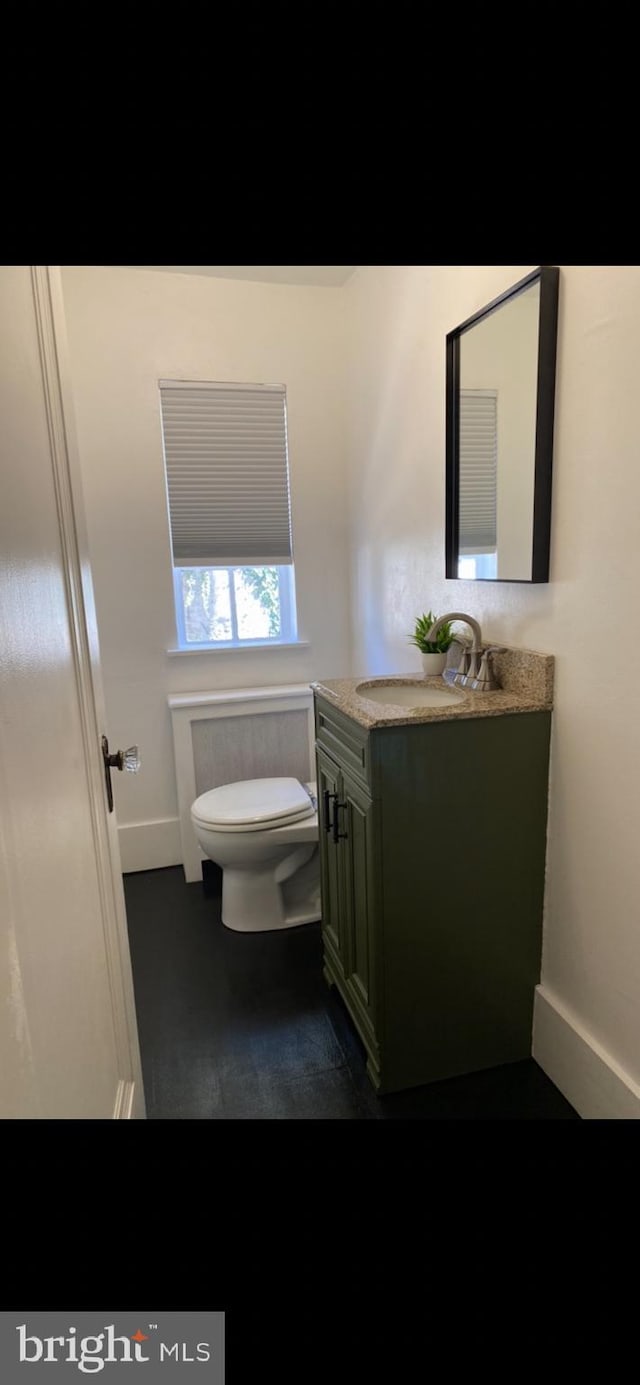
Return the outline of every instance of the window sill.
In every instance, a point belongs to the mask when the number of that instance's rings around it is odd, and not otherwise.
[[[183,656],[233,654],[262,651],[271,652],[282,650],[309,648],[310,642],[303,640],[288,642],[278,642],[268,643],[260,642],[252,643],[248,642],[241,645],[216,647],[215,645],[209,646],[200,646],[192,648],[172,648],[165,651],[169,657],[178,657]]]

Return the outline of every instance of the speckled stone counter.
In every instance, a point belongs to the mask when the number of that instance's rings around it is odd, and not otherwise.
[[[410,724],[414,722],[435,722],[550,710],[553,705],[554,656],[522,649],[506,648],[500,653],[492,656],[495,674],[501,686],[500,690],[487,693],[473,692],[457,685],[451,690],[442,677],[424,677],[405,675],[384,675],[374,678],[363,675],[358,678],[318,681],[310,684],[315,692],[333,701],[340,710],[365,728]],[[375,702],[366,698],[366,688],[360,694],[356,689],[363,684],[374,686],[382,683],[402,686],[431,687],[451,693],[451,705],[417,707],[413,708]]]

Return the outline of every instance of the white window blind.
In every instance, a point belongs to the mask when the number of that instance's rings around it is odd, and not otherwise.
[[[279,385],[244,385],[160,380],[159,384],[169,511],[174,567],[286,565],[292,562],[285,386]]]
[[[495,549],[497,544],[496,514],[497,510],[497,391],[460,389],[459,471],[459,550],[470,552],[487,552]]]

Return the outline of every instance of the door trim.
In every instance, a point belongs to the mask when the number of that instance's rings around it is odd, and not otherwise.
[[[134,1108],[136,1084],[132,1081],[128,1081],[119,1080],[117,1088],[113,1114],[113,1119],[132,1119],[136,1114]]]
[[[120,1077],[114,1103],[114,1118],[144,1117],[145,1109],[121,867],[115,826],[110,830],[106,806],[100,735],[106,726],[100,669],[97,628],[90,569],[68,355],[60,268],[49,266],[30,267],[63,562],[75,676],[77,688],[108,973],[117,1060]]]

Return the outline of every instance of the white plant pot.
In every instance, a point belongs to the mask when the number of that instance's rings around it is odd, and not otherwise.
[[[425,676],[441,675],[446,667],[447,657],[446,653],[421,653],[421,659]]]

